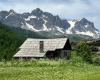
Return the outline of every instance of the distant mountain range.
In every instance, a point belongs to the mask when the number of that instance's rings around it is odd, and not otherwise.
[[[50,13],[46,12],[43,12],[41,9],[37,8],[35,9],[30,13],[25,13],[19,14],[21,13],[17,13],[13,10],[7,11],[1,11],[0,14],[0,22],[1,22],[7,25],[14,27],[21,28],[27,30],[34,31],[32,32],[37,32],[44,35],[48,36],[48,35],[52,34],[53,36],[56,35],[54,36],[65,35],[79,35],[79,36],[81,35],[85,37],[87,37],[98,38],[100,37],[100,33],[99,30],[96,29],[93,22],[91,22],[84,18],[79,20],[74,20],[76,19],[72,20],[62,19],[58,16],[55,16]],[[49,33],[50,33],[50,34],[46,34]]]

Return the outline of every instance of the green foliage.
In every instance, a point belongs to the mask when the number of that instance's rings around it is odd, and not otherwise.
[[[97,56],[93,58],[93,63],[97,65],[100,65],[100,56]]]
[[[90,48],[89,45],[88,46],[86,42],[81,42],[77,44],[75,48],[76,52],[78,56],[82,57],[83,60],[87,62],[92,63],[92,53]]]
[[[41,38],[39,39],[44,38],[48,38],[46,37],[40,33],[31,31],[30,30],[20,29],[22,28],[9,27],[11,30],[15,32],[19,35],[23,37],[27,38],[31,37],[29,38]]]
[[[19,46],[21,45],[25,38],[20,35],[19,35],[15,32],[9,28],[7,28],[9,27],[1,23],[0,24],[0,60],[4,59],[7,60],[11,59],[13,55],[17,52]]]

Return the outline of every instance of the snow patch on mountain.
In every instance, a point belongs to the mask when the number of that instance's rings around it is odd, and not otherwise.
[[[29,29],[30,30],[37,32],[42,30],[38,30],[33,27],[33,26],[27,23],[26,22],[26,25]]]
[[[10,14],[6,16],[5,19],[6,19],[10,16],[12,16],[16,14],[14,12],[10,12],[12,13],[8,13]]]
[[[45,15],[42,15],[44,19],[45,18],[49,18]]]
[[[43,25],[43,31],[48,31],[48,29],[46,25],[44,23]]]
[[[59,32],[64,33],[66,33],[62,30],[64,29],[57,26],[55,27]]]
[[[76,34],[80,34],[85,35],[94,36],[94,34],[93,33],[89,31],[85,32],[82,32],[76,31]]]
[[[77,21],[75,20],[71,20],[67,22],[71,25],[70,26],[66,31],[66,34],[73,34],[72,29],[74,28],[75,24]]]
[[[31,15],[33,16],[28,16],[30,17],[24,19],[27,21],[28,21],[33,18],[37,18],[38,17]]]
[[[49,31],[46,25],[47,21],[44,19],[43,18],[44,22],[43,27],[43,31]]]
[[[88,24],[87,25],[86,23],[85,28],[88,28]]]
[[[68,21],[70,25],[70,28],[73,28],[75,25],[76,21]]]
[[[95,33],[89,31],[85,32],[82,32],[76,31],[76,34],[78,34],[90,36],[94,38],[99,38],[99,35],[97,34],[99,34],[96,30]]]

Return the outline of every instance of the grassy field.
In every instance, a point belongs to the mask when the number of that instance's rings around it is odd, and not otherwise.
[[[38,60],[24,61],[20,60],[18,61],[14,61],[0,62],[0,80],[100,80],[100,66],[97,66],[89,64],[77,62],[72,63],[68,61],[64,60]]]

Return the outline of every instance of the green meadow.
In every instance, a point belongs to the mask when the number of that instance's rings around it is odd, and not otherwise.
[[[4,61],[0,62],[0,80],[100,80],[100,66],[97,66],[95,65],[77,61],[73,61],[69,60],[71,61],[63,60],[47,60],[42,59],[38,60],[27,60],[29,61],[22,60],[18,60],[6,61],[8,62]]]

